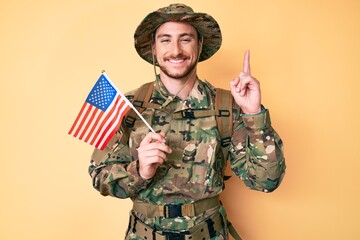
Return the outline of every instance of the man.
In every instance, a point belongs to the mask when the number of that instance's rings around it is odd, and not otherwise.
[[[150,96],[148,101],[138,101],[139,89],[126,94],[130,100],[143,106],[143,116],[156,132],[151,132],[141,120],[126,118],[115,136],[104,152],[94,151],[89,170],[95,188],[102,194],[122,198],[131,198],[134,203],[125,239],[228,239],[228,227],[225,210],[220,204],[218,196],[224,187],[224,170],[229,153],[232,171],[244,181],[249,188],[266,192],[270,192],[277,188],[283,177],[285,169],[281,140],[271,126],[269,112],[261,104],[259,81],[251,76],[249,51],[245,53],[243,70],[238,77],[230,82],[232,110],[230,124],[223,123],[219,127],[216,114],[210,114],[218,103],[217,95],[221,92],[198,78],[196,72],[197,63],[209,59],[221,46],[221,33],[218,23],[210,16],[203,13],[194,13],[190,7],[182,4],[173,4],[148,14],[135,31],[135,49],[141,57],[154,66],[156,81],[146,86],[152,88],[144,92]],[[232,128],[231,141],[225,142],[220,130],[225,127]],[[156,66],[160,67],[160,74],[156,75]],[[231,104],[226,107],[231,109]]]

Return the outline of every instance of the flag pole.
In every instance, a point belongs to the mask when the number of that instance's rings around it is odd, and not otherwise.
[[[130,106],[140,118],[146,125],[150,130],[151,132],[155,133],[154,129],[149,125],[149,124],[138,111],[128,100],[127,101]]]
[[[112,83],[114,88],[116,88],[116,89],[121,96],[126,102],[134,111],[139,117],[146,125],[149,129],[151,132],[155,133],[154,129],[150,126],[150,125],[138,111],[133,105],[127,98],[127,97],[124,96],[122,92],[118,90],[114,84],[112,82],[108,76],[105,72],[105,70],[101,70],[102,74],[104,74],[108,80]]]

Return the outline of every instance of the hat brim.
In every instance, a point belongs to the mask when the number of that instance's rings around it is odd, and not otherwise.
[[[146,16],[137,28],[134,35],[135,43],[135,48],[138,53],[143,59],[153,65],[152,50],[152,36],[155,30],[161,25],[166,22],[183,22],[188,23],[195,27],[197,31],[201,34],[203,38],[203,42],[202,51],[199,58],[199,62],[203,61],[210,58],[213,55],[219,50],[222,42],[222,37],[219,25],[214,18],[207,14],[203,13],[191,13],[193,14],[185,13],[169,14],[158,12],[152,12]]]

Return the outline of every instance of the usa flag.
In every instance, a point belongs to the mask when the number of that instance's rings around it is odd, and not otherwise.
[[[69,134],[79,139],[92,145],[101,150],[105,148],[107,144],[116,132],[120,125],[123,118],[130,108],[130,103],[126,97],[119,91],[109,78],[106,73],[103,73],[94,86],[89,94],[78,115],[69,132]]]

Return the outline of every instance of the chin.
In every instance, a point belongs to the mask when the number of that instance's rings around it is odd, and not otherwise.
[[[173,78],[174,79],[181,79],[189,77],[193,70],[193,68],[189,69],[187,69],[183,71],[168,71],[168,69],[161,69],[163,73],[169,77]]]

